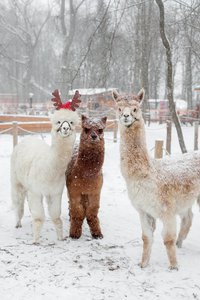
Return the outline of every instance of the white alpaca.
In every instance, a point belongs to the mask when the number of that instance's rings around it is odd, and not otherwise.
[[[68,164],[71,158],[73,146],[75,141],[75,127],[78,122],[78,117],[77,113],[70,110],[62,109],[55,112],[51,119],[52,123],[52,129],[51,133],[52,137],[52,142],[51,146],[47,145],[44,141],[34,138],[27,138],[25,139],[15,147],[11,157],[11,186],[12,200],[16,215],[16,228],[21,227],[21,222],[24,212],[24,202],[26,195],[33,222],[34,243],[38,243],[42,226],[44,221],[43,197],[45,197],[47,201],[49,214],[55,226],[55,227],[59,241],[63,239],[62,221],[60,217],[61,211],[61,199],[63,190],[65,183],[65,173]]]
[[[119,124],[121,140],[120,142],[121,170],[126,182],[129,196],[133,205],[139,212],[142,230],[143,248],[143,253],[141,263],[141,267],[146,267],[149,262],[153,239],[153,232],[154,232],[157,218],[161,220],[163,224],[163,238],[170,263],[170,269],[178,269],[176,255],[176,215],[181,216],[181,226],[177,242],[177,246],[181,247],[183,241],[186,237],[189,231],[192,221],[192,213],[191,208],[200,193],[200,153],[196,152],[189,154],[180,155],[179,159],[151,159],[147,152],[144,123],[140,107],[144,96],[143,88],[136,96],[120,96],[117,92],[113,91],[113,97],[117,104],[119,111]]]

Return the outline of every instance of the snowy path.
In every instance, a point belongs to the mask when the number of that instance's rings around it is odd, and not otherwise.
[[[62,243],[56,240],[55,231],[47,213],[42,235],[40,246],[31,245],[32,239],[31,218],[26,204],[25,216],[22,221],[22,229],[14,229],[14,217],[10,202],[9,166],[12,143],[10,136],[0,136],[0,178],[1,182],[0,197],[0,296],[2,300],[13,299],[18,300],[29,299],[27,300],[38,299],[52,300],[59,299],[79,300],[136,299],[200,299],[200,214],[196,205],[194,207],[194,222],[188,237],[182,248],[177,250],[180,270],[172,272],[168,270],[168,262],[161,236],[161,224],[157,223],[150,266],[142,271],[138,266],[142,249],[141,232],[138,215],[131,205],[127,195],[124,181],[120,174],[119,163],[119,143],[113,143],[110,135],[106,133],[106,158],[104,166],[104,182],[101,200],[101,206],[99,215],[104,239],[100,240],[92,240],[87,224],[84,224],[82,237],[78,240],[68,239]],[[152,149],[155,139],[165,138],[165,129],[163,125],[159,127],[147,129],[148,148]],[[66,189],[63,194],[62,218],[64,223],[64,235],[68,235],[69,224]],[[185,127],[184,132],[189,149],[193,148],[193,128]],[[174,137],[173,152],[180,152]]]

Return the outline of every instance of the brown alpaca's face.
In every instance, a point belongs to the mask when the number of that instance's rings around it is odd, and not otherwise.
[[[87,116],[82,116],[82,126],[81,139],[88,143],[94,144],[99,142],[103,140],[104,135],[104,131],[106,124],[107,117],[101,118],[95,118],[91,119],[86,117]]]
[[[127,96],[122,96],[117,93],[118,92],[113,91],[113,98],[115,101],[117,105],[118,109],[118,114],[120,123],[124,126],[128,128],[134,123],[138,121],[142,118],[141,105],[142,101],[144,97],[144,90],[142,89],[137,95]]]

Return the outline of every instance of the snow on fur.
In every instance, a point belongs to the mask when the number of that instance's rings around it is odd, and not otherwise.
[[[176,159],[162,159],[158,160],[150,158],[147,150],[146,143],[144,123],[140,106],[144,96],[144,90],[142,90],[135,96],[121,96],[117,93],[113,91],[113,97],[118,106],[119,112],[119,121],[121,144],[120,150],[121,158],[121,171],[126,181],[129,197],[133,205],[139,213],[142,228],[143,250],[141,263],[141,267],[146,267],[149,263],[153,239],[153,235],[156,225],[156,219],[160,219],[163,224],[163,238],[170,264],[170,269],[178,269],[176,254],[176,241],[178,247],[182,247],[182,242],[186,237],[192,223],[192,213],[191,208],[200,193],[200,152],[195,152],[192,154],[185,154]],[[176,215],[181,216],[181,226],[177,242],[176,239]]]
[[[75,241],[69,238],[64,241],[57,241],[51,220],[47,213],[40,242],[37,247],[30,242],[32,237],[31,226],[31,217],[26,201],[22,229],[14,228],[15,223],[13,211],[10,204],[10,155],[12,151],[12,135],[0,135],[0,176],[1,180],[0,199],[0,267],[1,271],[0,280],[1,299],[57,300],[70,299],[76,300],[131,299],[165,300],[174,299],[180,300],[189,299],[200,299],[200,286],[199,282],[200,274],[200,237],[199,233],[200,223],[200,213],[196,204],[193,208],[193,222],[190,232],[181,249],[178,249],[178,254],[180,267],[178,272],[172,272],[168,271],[165,249],[160,236],[161,222],[157,220],[157,228],[154,234],[154,243],[152,249],[151,264],[145,269],[141,269],[138,265],[142,248],[141,228],[137,211],[133,209],[129,200],[124,180],[120,171],[119,142],[113,144],[113,133],[105,131],[105,162],[103,167],[104,181],[99,215],[104,238],[100,240],[92,239],[87,222],[83,223],[83,233],[80,239]],[[166,128],[165,124],[152,123],[146,127],[147,137],[147,144],[150,154],[156,139],[166,140]],[[64,190],[62,201],[62,212],[61,216],[63,221],[64,235],[68,235],[69,227],[68,202],[66,190]],[[193,149],[193,138],[194,128],[190,126],[183,126],[183,133],[188,150]],[[177,139],[176,131],[173,126],[172,133],[172,155],[179,155],[180,149]],[[42,134],[46,144],[51,144],[51,134]],[[19,141],[23,140],[24,136],[19,136]],[[46,206],[44,202],[44,210]]]
[[[84,219],[86,219],[90,228],[92,237],[96,239],[103,238],[100,226],[100,222],[98,217],[98,213],[100,205],[100,196],[103,183],[103,179],[102,168],[104,160],[104,133],[107,117],[96,119],[88,118],[82,114],[82,129],[80,137],[80,142],[77,150],[74,151],[72,160],[69,165],[66,174],[66,183],[68,192],[70,221],[70,237],[78,239],[82,233],[82,226]]]
[[[61,209],[61,199],[65,181],[65,172],[68,164],[71,158],[73,146],[75,141],[75,127],[78,122],[78,117],[77,113],[67,110],[62,109],[55,112],[51,119],[52,123],[52,129],[51,134],[52,138],[52,142],[51,146],[47,145],[44,141],[37,139],[33,137],[25,139],[15,147],[11,159],[11,179],[12,199],[15,210],[17,222],[16,223],[16,228],[21,227],[21,222],[24,212],[24,200],[27,195],[29,206],[33,221],[33,225],[34,243],[38,243],[42,226],[44,221],[44,210],[42,201],[43,197],[46,197],[49,212],[56,229],[58,240],[63,240],[62,225],[62,220],[60,219]]]

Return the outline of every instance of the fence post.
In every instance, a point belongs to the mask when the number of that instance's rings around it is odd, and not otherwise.
[[[195,121],[194,124],[194,150],[198,150],[198,134],[199,126],[199,122]]]
[[[114,129],[113,134],[114,132],[113,138],[113,142],[116,143],[117,142],[117,138],[118,124],[117,120],[114,120]]]
[[[157,158],[162,158],[163,156],[163,140],[156,140],[155,143],[155,150],[154,157]]]
[[[13,128],[12,132],[13,136],[13,148],[16,144],[17,146],[18,140],[18,122],[14,121],[11,123],[13,124]]]
[[[172,126],[172,122],[169,120],[166,121],[167,129],[166,144],[166,148],[167,154],[171,154],[171,140]]]

